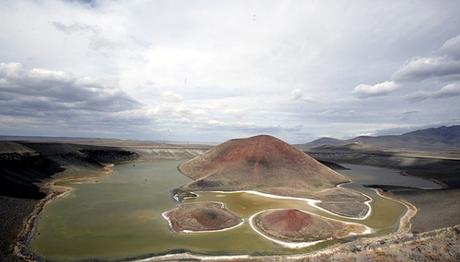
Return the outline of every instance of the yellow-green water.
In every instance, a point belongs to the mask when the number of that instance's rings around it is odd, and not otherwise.
[[[170,190],[190,181],[176,170],[180,161],[164,160],[160,161],[118,165],[114,167],[113,175],[101,178],[95,183],[60,182],[60,184],[75,189],[65,197],[57,199],[48,204],[40,215],[37,224],[37,229],[31,243],[31,250],[40,256],[57,261],[82,260],[91,258],[112,259],[189,251],[194,253],[216,255],[243,254],[289,254],[302,253],[328,246],[339,241],[327,241],[311,247],[300,249],[289,249],[273,243],[254,232],[246,222],[241,226],[227,231],[208,233],[174,233],[169,230],[167,222],[162,218],[161,213],[174,207],[178,204],[172,199]],[[246,193],[224,193],[200,192],[199,198],[188,201],[200,201],[209,200],[222,202],[233,212],[247,218],[251,215],[264,209],[293,207],[314,212],[318,214],[344,221],[362,223],[375,229],[377,234],[385,234],[396,230],[401,216],[405,213],[406,209],[404,205],[396,201],[380,197],[374,190],[365,188],[357,184],[350,184],[346,187],[353,187],[374,199],[371,204],[373,213],[364,221],[341,218],[309,206],[305,201],[268,198]],[[346,172],[352,177],[356,175],[365,175],[366,170],[361,170],[355,175],[352,170]],[[385,175],[385,169],[379,169],[380,175]]]

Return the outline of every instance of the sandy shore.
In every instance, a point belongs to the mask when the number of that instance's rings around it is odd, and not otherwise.
[[[13,246],[16,241],[17,237],[21,232],[23,228],[24,224],[26,220],[35,208],[39,201],[34,199],[15,198],[0,196],[0,221],[1,219],[0,228],[1,235],[0,240],[0,261],[15,261],[12,253],[13,251]]]
[[[56,186],[51,182],[47,182],[49,183],[45,183],[44,188],[48,188],[50,192],[49,192],[47,196],[39,202],[24,224],[21,232],[18,237],[18,241],[16,243],[14,247],[14,253],[17,257],[26,261],[34,261],[38,258],[29,250],[28,246],[32,238],[36,228],[36,223],[39,215],[47,205],[52,201],[58,198],[63,197],[69,193],[73,189],[66,187],[60,186]]]
[[[406,206],[406,210],[407,209],[405,213],[400,219],[399,227],[397,232],[401,233],[404,232],[410,232],[412,225],[411,221],[415,215],[416,215],[418,210],[417,207],[405,200],[397,197],[387,195],[380,189],[374,189],[378,195],[379,195],[384,198],[388,198],[387,199],[399,201],[401,203]]]
[[[270,261],[289,261],[318,262],[341,261],[453,261],[457,261],[460,257],[460,225],[452,227],[439,229],[432,231],[417,234],[409,233],[395,233],[381,237],[361,238],[345,244],[337,244],[331,247],[305,254],[292,255],[266,256],[237,255],[233,256],[216,256],[198,255],[189,253],[161,255],[144,258],[134,259],[132,261],[142,262],[161,261],[251,261],[257,262]]]

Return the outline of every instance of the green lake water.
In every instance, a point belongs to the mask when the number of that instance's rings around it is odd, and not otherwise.
[[[194,253],[216,255],[243,254],[290,254],[303,253],[337,243],[338,240],[324,242],[311,247],[300,249],[289,249],[273,243],[254,232],[246,221],[242,226],[227,231],[208,233],[174,233],[169,230],[167,222],[162,218],[161,213],[173,208],[178,204],[172,199],[170,190],[191,181],[177,171],[177,166],[181,161],[167,160],[116,165],[112,175],[100,178],[96,183],[81,183],[63,181],[57,184],[74,188],[66,197],[57,199],[48,204],[38,218],[37,229],[31,243],[31,250],[38,255],[51,260],[62,261],[82,260],[91,258],[112,259],[189,251]],[[356,222],[364,224],[375,229],[375,234],[385,234],[397,230],[400,218],[406,211],[405,206],[396,201],[380,197],[374,190],[361,186],[363,177],[371,177],[375,174],[382,176],[395,170],[382,168],[368,169],[364,166],[356,166],[344,172],[357,182],[343,186],[353,188],[362,192],[374,199],[371,203],[374,212],[365,220],[354,220],[335,216],[310,206],[305,201],[295,200],[273,199],[246,193],[227,193],[199,192],[199,197],[190,201],[203,201],[207,200],[223,202],[231,211],[245,218],[259,211],[271,208],[285,208],[290,207],[310,211],[328,217],[350,222]]]

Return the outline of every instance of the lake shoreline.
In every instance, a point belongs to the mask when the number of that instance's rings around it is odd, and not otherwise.
[[[153,261],[160,260],[168,258],[177,257],[182,257],[180,256],[188,257],[184,254],[191,254],[191,256],[196,257],[202,258],[206,260],[222,260],[220,259],[228,260],[245,258],[256,257],[256,258],[259,256],[249,255],[201,255],[198,253],[191,252],[184,250],[180,250],[179,252],[166,254],[167,252],[163,254],[152,254],[152,257],[148,258],[148,255],[142,255],[135,257],[130,257],[118,260],[121,261],[126,261],[127,258],[129,262],[130,261]],[[48,199],[47,203],[43,203],[42,209],[50,202],[55,199],[65,196],[65,191],[62,196],[58,194],[53,196]],[[43,258],[36,256],[32,256],[28,255],[30,256],[25,258],[29,259],[26,261],[32,261],[43,260]],[[81,180],[83,182],[90,182],[100,177],[93,177]],[[327,250],[337,245],[333,245],[320,250],[319,251]],[[287,257],[302,256],[300,255],[282,255]],[[55,187],[57,190],[59,186],[50,184],[49,187]],[[280,256],[274,255],[269,255],[266,257],[278,257]],[[392,196],[387,196],[391,199],[394,200]],[[408,219],[408,223],[410,223],[410,216]],[[409,214],[406,212],[403,217]],[[36,215],[37,215],[42,211],[40,210]],[[316,253],[318,251],[314,251],[311,253]],[[402,221],[402,217],[400,223],[400,225]],[[261,254],[263,256],[267,255]],[[309,253],[304,255],[311,254]],[[397,200],[398,202],[401,200]],[[187,252],[185,253],[181,251]],[[58,181],[53,182],[59,182]],[[384,194],[384,192],[381,193]]]
[[[395,196],[391,196],[385,193],[383,190],[379,189],[375,189],[376,193],[382,197],[385,198],[402,203],[406,208],[407,209],[404,215],[400,218],[400,222],[398,228],[397,233],[405,233],[410,232],[411,228],[411,221],[417,213],[418,212],[418,208],[416,206],[405,200],[400,198],[396,198]]]
[[[165,254],[160,256],[140,257],[128,261],[144,262],[182,260],[221,261],[252,261],[256,262],[267,261],[331,261],[350,260],[359,258],[364,261],[368,260],[374,256],[373,250],[379,249],[380,253],[374,255],[384,259],[389,254],[393,256],[398,255],[412,256],[416,251],[416,255],[429,256],[432,251],[429,246],[435,244],[437,248],[448,247],[448,252],[443,253],[447,261],[454,261],[455,257],[460,255],[459,250],[455,248],[455,239],[458,239],[460,235],[460,225],[454,226],[421,233],[394,233],[379,237],[365,237],[346,243],[340,243],[324,249],[304,254],[292,255],[262,255],[258,256],[250,255],[237,255],[233,256],[229,255],[216,256],[202,255],[187,252],[176,254]],[[420,243],[423,248],[412,250],[414,243]]]
[[[388,190],[385,194],[392,196],[390,197],[401,199],[417,207],[418,211],[411,220],[412,230],[414,232],[424,232],[455,225],[460,224],[460,209],[455,208],[458,204],[458,199],[460,199],[460,188],[448,188],[446,189],[424,190],[423,189],[397,190]]]
[[[38,202],[31,213],[26,219],[13,247],[13,254],[17,257],[25,261],[41,261],[43,258],[34,253],[31,249],[30,242],[34,236],[39,216],[46,206],[56,200],[65,197],[75,189],[67,186],[56,185],[56,182],[78,180],[76,181],[87,183],[92,182],[96,182],[98,178],[112,174],[114,164],[108,164],[103,167],[103,170],[96,173],[100,173],[100,175],[89,177],[80,177],[76,176],[68,178],[52,178],[45,182],[42,182],[40,188],[46,192],[47,196]],[[64,170],[62,174],[66,173]]]

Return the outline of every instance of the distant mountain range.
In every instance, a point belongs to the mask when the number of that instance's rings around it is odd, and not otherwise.
[[[347,146],[348,147],[368,149],[390,149],[416,151],[460,151],[460,125],[455,125],[455,126],[432,128],[424,129],[406,133],[401,135],[369,136],[359,136],[351,139],[343,140],[328,137],[324,137],[302,145],[297,145],[298,147],[303,149],[324,148],[330,148]]]

